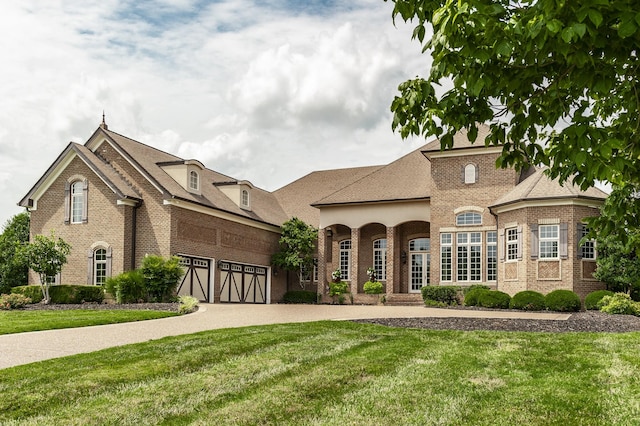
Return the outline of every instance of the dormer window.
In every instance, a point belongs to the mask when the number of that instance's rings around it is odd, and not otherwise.
[[[199,176],[197,172],[193,170],[189,172],[189,188],[194,191],[198,191],[199,189]]]
[[[249,194],[248,190],[244,189],[243,189],[241,193],[241,203],[242,207],[249,208],[250,204]]]

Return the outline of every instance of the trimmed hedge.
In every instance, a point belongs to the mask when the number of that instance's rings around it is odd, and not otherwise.
[[[509,294],[499,291],[485,291],[480,294],[478,298],[478,305],[482,307],[489,308],[505,309],[509,308],[511,297]]]
[[[483,287],[477,287],[472,289],[467,292],[464,298],[464,306],[478,306],[478,301],[480,296],[485,293],[492,291]]]
[[[317,293],[311,291],[299,290],[285,292],[283,299],[283,303],[300,304],[317,304]]]
[[[549,310],[561,312],[576,312],[580,310],[581,304],[579,296],[572,291],[559,289],[560,290],[555,290],[549,293],[545,296],[545,304]]]
[[[43,296],[42,291],[40,285],[27,285],[25,286],[17,286],[12,288],[11,291],[12,294],[20,294],[31,299],[31,303],[38,303],[43,300]]]
[[[104,291],[102,286],[78,285],[53,285],[49,287],[50,299],[50,303],[59,304],[103,303],[104,298]],[[33,303],[38,303],[42,301],[43,297],[40,285],[31,285],[29,286],[20,286],[12,288],[12,293],[21,294],[31,299]]]
[[[586,296],[585,301],[585,310],[599,310],[600,308],[598,305],[604,296],[612,296],[616,293],[608,290],[597,290],[590,293]]]
[[[440,304],[447,305],[459,305],[458,295],[459,287],[455,286],[422,286],[421,291],[423,301],[428,305]]]
[[[515,294],[511,299],[509,307],[512,309],[524,310],[529,311],[540,311],[546,309],[545,298],[543,294],[535,291],[522,291]]]

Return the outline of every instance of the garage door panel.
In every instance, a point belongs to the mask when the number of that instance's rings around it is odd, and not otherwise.
[[[185,256],[180,256],[180,265],[185,269],[185,273],[178,286],[177,294],[181,296],[185,295],[192,296],[203,302],[210,302],[210,296],[209,292],[210,284],[210,279],[211,261],[207,259]]]
[[[267,268],[227,262],[220,262],[222,284],[220,292],[220,302],[243,303],[267,303],[266,278]]]

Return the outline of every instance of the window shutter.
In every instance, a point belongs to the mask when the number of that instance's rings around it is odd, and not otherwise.
[[[559,239],[559,254],[561,259],[567,259],[568,255],[568,228],[567,223],[561,223],[559,227],[560,232]]]
[[[70,221],[70,205],[71,201],[70,190],[70,183],[65,181],[64,209],[64,223],[69,225]]]
[[[534,260],[538,259],[539,253],[538,248],[539,250],[538,228],[538,224],[532,224],[530,225],[531,231],[531,259]]]
[[[82,222],[87,224],[88,220],[88,181],[86,178],[83,182],[83,201]]]
[[[478,183],[479,181],[479,168],[477,164],[475,166],[475,183]]]
[[[518,244],[517,245],[517,258],[518,260],[522,260],[522,255],[523,255],[522,251],[523,238],[522,240],[523,232],[523,228],[521,224],[517,229]]]
[[[461,167],[461,181],[464,185],[465,183],[465,171],[466,167],[467,166],[463,165]]]
[[[505,231],[504,229],[500,229],[498,233],[498,251],[499,259],[502,263],[505,259]]]
[[[89,248],[87,255],[88,262],[87,265],[87,282],[88,286],[93,284],[93,279],[94,257],[94,250],[90,249]]]
[[[579,222],[578,221],[576,228],[576,253],[577,259],[582,259],[582,251],[580,243],[580,241],[583,235],[584,231],[585,225]]]
[[[112,249],[111,247],[107,247],[106,252],[106,278],[111,277],[112,257]]]

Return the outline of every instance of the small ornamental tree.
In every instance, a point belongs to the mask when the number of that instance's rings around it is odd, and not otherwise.
[[[295,271],[299,279],[300,287],[305,288],[305,278],[313,271],[314,261],[315,246],[318,236],[318,230],[295,217],[283,223],[281,236],[279,242],[280,246],[280,250],[272,256],[272,265],[288,271]]]
[[[49,290],[51,278],[59,274],[62,268],[67,263],[67,257],[71,250],[71,246],[60,237],[56,237],[53,231],[49,237],[42,235],[36,235],[33,241],[23,247],[22,254],[28,262],[30,268],[39,275],[40,283],[43,295],[43,300],[46,305],[50,302]]]

